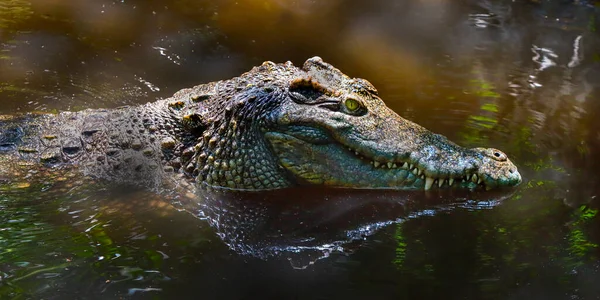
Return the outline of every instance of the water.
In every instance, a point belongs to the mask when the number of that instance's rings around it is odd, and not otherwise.
[[[466,146],[484,146],[502,149],[519,168],[525,182],[514,190],[495,193],[414,193],[304,189],[247,195],[180,191],[165,195],[101,182],[84,182],[51,174],[31,174],[26,181],[8,184],[0,180],[0,299],[96,299],[249,298],[254,295],[283,298],[347,298],[598,299],[600,292],[600,224],[598,215],[600,127],[594,118],[600,111],[600,9],[595,1],[369,1],[214,1],[50,1],[0,0],[0,114],[38,111],[49,112],[139,104],[170,96],[180,88],[235,76],[266,60],[301,62],[317,54],[349,75],[371,80],[389,106],[401,115]]]

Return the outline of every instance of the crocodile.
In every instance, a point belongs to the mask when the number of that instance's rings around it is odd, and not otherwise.
[[[428,190],[449,188],[486,189],[515,186],[523,180],[516,167],[501,150],[490,148],[464,148],[400,116],[386,106],[373,85],[364,79],[350,77],[318,57],[312,57],[299,68],[289,62],[278,64],[267,61],[236,78],[203,84],[176,92],[172,97],[138,106],[129,106],[112,109],[89,109],[76,112],[32,113],[0,117],[0,177],[11,180],[11,172],[20,167],[39,166],[52,171],[64,169],[77,170],[83,175],[123,182],[157,186],[167,178],[183,178],[198,185],[238,190],[255,190],[276,189],[302,185],[318,185],[347,188]]]

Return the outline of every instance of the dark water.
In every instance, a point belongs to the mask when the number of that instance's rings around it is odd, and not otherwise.
[[[0,299],[217,299],[266,298],[596,299],[600,298],[600,201],[600,128],[597,117],[600,113],[600,9],[594,1],[321,1],[127,1],[0,0],[0,114],[37,111],[49,112],[139,104],[172,95],[177,89],[237,75],[266,60],[301,62],[317,54],[350,75],[372,81],[388,105],[401,115],[466,146],[487,146],[504,150],[518,166],[525,180],[517,189],[495,193],[420,193],[299,189],[247,195],[178,192],[166,195],[99,182],[93,183],[45,174],[33,174],[26,182],[0,185]]]

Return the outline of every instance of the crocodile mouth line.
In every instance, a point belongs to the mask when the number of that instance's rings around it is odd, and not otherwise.
[[[487,188],[483,179],[482,176],[475,173],[471,174],[468,172],[463,176],[445,178],[441,177],[430,177],[425,174],[422,167],[421,168],[417,165],[408,161],[392,160],[394,161],[381,161],[370,158],[360,153],[356,150],[350,147],[347,147],[348,151],[363,162],[371,165],[374,169],[385,170],[405,170],[410,172],[415,176],[425,181],[424,190],[429,190],[436,185],[438,188],[449,187],[457,187],[461,184],[467,184],[470,182],[476,184],[477,187]]]

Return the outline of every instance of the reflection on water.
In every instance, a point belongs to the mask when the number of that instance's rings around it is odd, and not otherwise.
[[[319,259],[328,257],[333,253],[349,253],[352,248],[382,228],[402,222],[407,219],[430,216],[457,208],[470,209],[489,209],[499,204],[508,196],[489,193],[481,196],[485,199],[472,199],[473,195],[445,195],[439,198],[432,195],[426,196],[422,193],[373,191],[302,189],[296,190],[287,190],[264,193],[237,193],[231,192],[201,193],[198,198],[181,202],[186,211],[196,212],[199,217],[208,221],[222,240],[233,250],[241,254],[250,255],[265,259],[272,257],[286,257],[295,268],[305,268]]]
[[[338,260],[353,254],[369,244],[372,236],[392,228],[395,234],[385,237],[394,243],[405,238],[401,228],[406,221],[432,218],[458,211],[473,212],[492,209],[511,196],[511,191],[475,194],[464,192],[458,195],[445,192],[437,194],[335,190],[320,190],[278,191],[266,193],[234,193],[222,191],[201,191],[192,199],[181,195],[159,197],[148,192],[95,185],[90,189],[88,184],[48,183],[34,179],[29,187],[8,189],[7,197],[2,199],[2,263],[3,295],[35,295],[39,297],[64,297],[87,293],[122,296],[147,292],[158,292],[183,284],[175,281],[188,276],[210,276],[212,268],[229,267],[239,257],[263,265],[279,261],[280,267],[303,270],[326,258]],[[412,249],[405,243],[390,262],[395,273],[420,256],[407,255]],[[224,273],[237,272],[236,267]],[[202,270],[188,269],[190,265]],[[175,208],[166,202],[176,203]]]
[[[597,1],[370,1],[249,1],[96,1],[0,0],[0,115],[19,112],[71,110],[139,104],[170,95],[181,88],[238,75],[265,60],[301,62],[317,54],[350,75],[371,80],[389,106],[405,117],[466,146],[485,146],[503,149],[518,166],[525,180],[516,190],[495,194],[410,193],[306,189],[250,194],[228,194],[197,191],[156,195],[149,192],[55,176],[34,176],[22,182],[9,183],[0,177],[0,298],[68,298],[171,297],[241,298],[257,292],[280,298],[373,298],[560,298],[595,299],[600,293],[597,283],[600,278],[600,224],[598,215],[600,128],[595,117],[600,111],[600,15]]]

